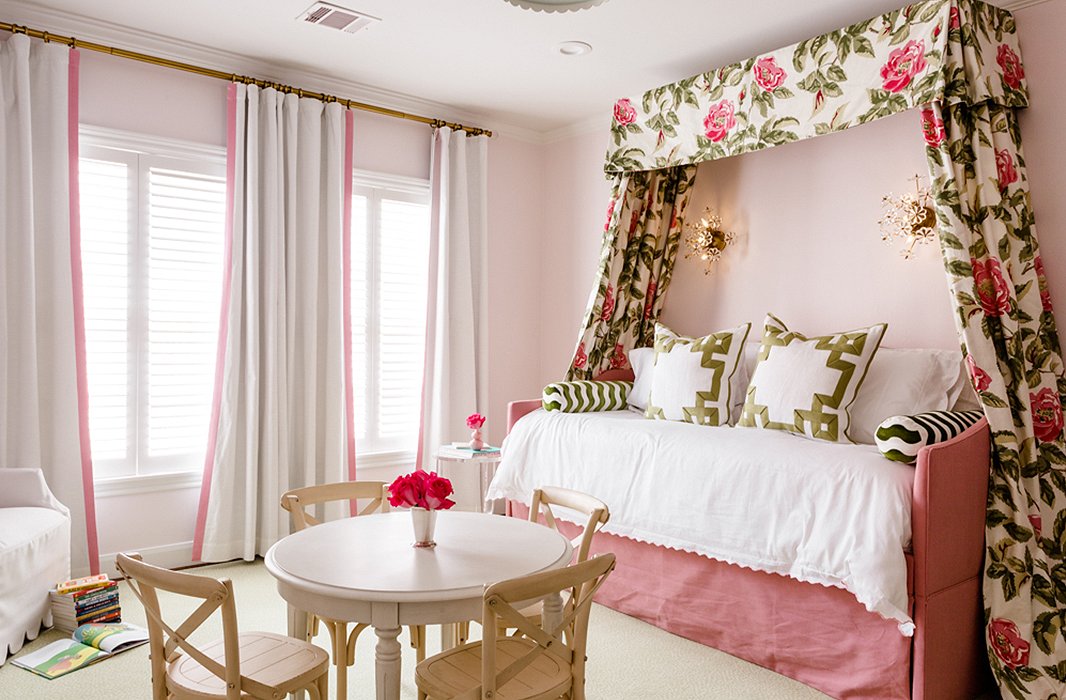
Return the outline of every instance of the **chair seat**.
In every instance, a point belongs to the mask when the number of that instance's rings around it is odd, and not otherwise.
[[[416,667],[416,682],[419,688],[429,696],[430,700],[448,700],[481,685],[482,642],[473,642],[455,648],[429,658]],[[548,652],[540,656],[508,682],[496,690],[495,699],[500,700],[550,700],[560,697],[572,687],[572,671],[569,665]],[[498,672],[534,648],[536,644],[529,639],[507,637],[498,639],[496,645],[496,668]]]
[[[329,655],[317,646],[282,635],[263,632],[251,632],[238,635],[241,675],[248,679],[247,688],[257,695],[242,694],[242,698],[259,696],[267,698],[278,697],[306,686],[316,677],[326,672]],[[226,683],[188,655],[170,664],[167,671],[168,688],[176,697],[207,698],[226,697]],[[200,647],[201,651],[210,658],[225,666],[223,640],[218,640]]]

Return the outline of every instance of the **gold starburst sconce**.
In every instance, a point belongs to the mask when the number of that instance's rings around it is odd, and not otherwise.
[[[726,247],[734,241],[735,233],[722,230],[721,217],[708,208],[697,222],[685,224],[689,232],[684,241],[690,250],[684,255],[686,259],[695,256],[705,262],[705,274],[709,274],[712,270],[714,263],[719,260]]]
[[[885,212],[879,222],[882,240],[891,245],[900,241],[903,246],[900,252],[903,258],[910,259],[916,245],[923,245],[936,240],[937,221],[929,189],[921,185],[921,176],[915,175],[913,179],[915,184],[915,192],[903,194],[897,197],[891,194],[882,197],[882,208]]]

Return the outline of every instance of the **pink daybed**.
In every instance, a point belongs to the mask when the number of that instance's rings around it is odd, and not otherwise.
[[[990,441],[987,423],[984,419],[954,439],[920,450],[913,489],[911,551],[906,552],[910,611],[916,627],[913,638],[902,636],[895,622],[868,611],[849,592],[728,564],[698,555],[601,532],[593,542],[593,553],[612,551],[618,558],[617,570],[596,596],[597,602],[680,635],[789,676],[837,698],[911,698],[915,700],[971,700],[992,686],[983,639],[981,579]],[[508,412],[508,432],[518,419],[541,406],[540,400],[511,402]],[[510,502],[509,513],[524,518],[528,511],[522,503]]]

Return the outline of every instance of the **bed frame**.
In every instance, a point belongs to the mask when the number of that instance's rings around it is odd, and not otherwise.
[[[859,699],[974,700],[993,687],[983,636],[982,572],[990,439],[987,421],[983,419],[956,438],[919,451],[913,495],[911,550],[906,553],[911,614],[917,628],[911,639],[900,634],[895,623],[868,611],[846,591],[723,563],[699,555],[640,542],[601,531],[593,541],[592,553],[612,552],[617,555],[617,568],[595,597],[599,603],[679,635],[716,648],[798,680],[836,698]],[[519,418],[541,406],[540,400],[511,402],[508,409],[508,432]],[[522,504],[511,502],[508,512],[521,518],[529,511]]]

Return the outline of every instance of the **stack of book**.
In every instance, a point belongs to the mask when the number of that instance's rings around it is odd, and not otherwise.
[[[61,583],[50,592],[53,623],[56,629],[72,632],[81,625],[91,623],[109,623],[121,621],[121,612],[117,582],[110,580],[105,574]]]

